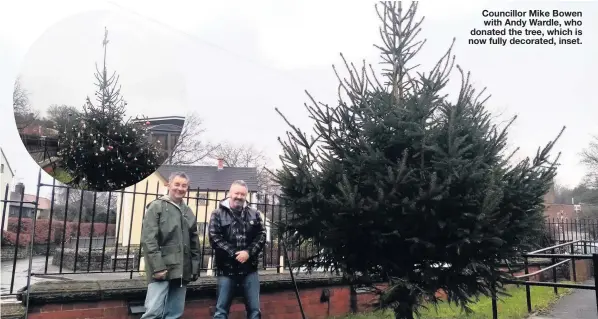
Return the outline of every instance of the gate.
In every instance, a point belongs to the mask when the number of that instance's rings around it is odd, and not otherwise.
[[[519,285],[525,285],[527,307],[528,313],[532,313],[532,307],[530,286],[554,287],[554,294],[558,294],[558,288],[566,288],[588,290],[594,290],[596,298],[596,307],[598,311],[598,254],[592,241],[584,240],[575,240],[523,254],[524,262],[524,275],[515,276],[516,280],[509,280],[508,283]],[[557,279],[557,267],[570,262],[571,266],[573,282],[577,282],[577,277],[576,260],[592,260],[591,267],[594,281],[594,285],[559,283]],[[550,266],[531,273],[528,266],[529,258],[549,258],[553,261]],[[553,282],[530,281],[529,278],[535,276],[547,271],[552,271]],[[496,294],[493,295],[492,302],[493,319],[498,319],[498,311]],[[565,251],[559,254],[558,250]],[[576,251],[582,251],[578,255]],[[570,252],[566,252],[567,248]]]

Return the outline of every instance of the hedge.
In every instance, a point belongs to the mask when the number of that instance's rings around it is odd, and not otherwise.
[[[56,220],[52,220],[51,225],[52,229],[49,233],[50,223],[50,219],[37,219],[34,240],[34,244],[45,244],[49,242],[58,244],[63,241],[63,232],[67,239],[77,236],[78,228],[80,237],[90,237],[92,227],[91,223],[66,222],[66,232],[64,226],[64,221]],[[19,224],[19,217],[8,218],[7,231],[2,231],[2,245],[9,245],[14,246],[16,243],[17,231]],[[19,236],[19,246],[25,246],[29,244],[31,236],[31,231],[33,227],[33,220],[30,218],[21,218],[21,222]],[[93,236],[103,236],[106,232],[109,237],[115,235],[116,224],[108,224],[108,228],[104,222],[100,222],[93,225]]]

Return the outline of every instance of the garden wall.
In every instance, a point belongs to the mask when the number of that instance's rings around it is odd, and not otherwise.
[[[146,290],[146,282],[141,279],[124,280],[43,282],[31,286],[29,318],[33,319],[68,318],[140,318],[141,313],[136,313],[135,308],[143,306]],[[324,274],[302,274],[296,276],[302,302],[307,317],[312,319],[346,315],[350,312],[350,290],[342,281],[340,277]],[[292,282],[288,274],[262,274],[260,278],[261,282],[261,306],[264,318],[289,319],[301,317]],[[213,315],[216,295],[216,278],[205,276],[188,286],[186,309],[183,318],[208,319]],[[24,319],[24,307],[19,305],[8,307],[2,306],[2,318]],[[358,308],[360,312],[371,310],[375,296],[371,293],[359,293],[358,298]],[[578,281],[583,281],[589,277],[591,266],[590,261],[579,261],[576,266]],[[244,306],[241,298],[235,298],[231,311],[231,319],[244,317]],[[541,269],[543,265],[534,262],[529,268],[530,273]],[[548,280],[539,275],[529,279],[535,281],[544,281]],[[325,291],[329,293],[329,301],[320,299]],[[26,292],[16,296],[21,301],[26,298]],[[436,297],[446,297],[440,291]],[[523,274],[518,272],[514,275]]]
[[[45,256],[48,251],[51,255],[54,251],[57,245],[51,243],[48,250],[48,244],[34,244],[33,249],[33,256]],[[2,245],[1,249],[1,261],[10,261],[14,259],[15,250],[16,246],[6,245]],[[17,252],[16,250],[17,255],[17,259],[24,259],[29,257],[30,246],[19,246]]]
[[[52,265],[58,266],[62,265],[63,269],[83,271],[109,271],[117,269],[123,269],[130,270],[137,269],[140,260],[139,247],[138,246],[122,247],[124,246],[99,248],[94,249],[82,248],[76,250],[72,248],[67,248],[57,247],[54,251],[52,261]]]
[[[46,282],[32,285],[30,299],[31,305],[28,318],[33,319],[65,318],[140,318],[141,313],[131,314],[128,307],[142,304],[145,297],[146,285],[143,280],[117,280],[115,281],[86,281]],[[340,277],[321,274],[296,276],[303,307],[308,318],[313,319],[344,315],[350,312],[350,296],[349,288],[343,284]],[[289,319],[301,317],[292,282],[288,274],[276,274],[272,275],[261,275],[261,306],[264,318]],[[216,292],[216,277],[203,277],[188,286],[186,310],[183,318],[204,319],[211,318],[214,311]],[[359,311],[368,311],[375,295],[368,293],[358,295]],[[236,298],[231,308],[231,318],[244,318],[244,306],[241,298]],[[24,314],[23,308],[11,310],[13,314],[3,311],[2,317],[23,318]],[[330,295],[329,301],[320,301],[324,291],[328,291]],[[27,295],[19,295],[18,298],[25,299]]]
[[[80,238],[92,236],[96,238],[115,235],[115,225],[102,223],[103,222],[91,223],[65,222],[64,221],[54,220],[50,223],[49,219],[37,219],[34,238],[33,256],[43,256],[48,253],[52,255],[57,247],[62,247],[63,242],[63,238],[66,238],[67,246],[70,239],[79,236]],[[22,218],[19,223],[18,217],[10,217],[7,221],[7,231],[2,230],[1,251],[1,261],[13,260],[16,247],[18,247],[17,252],[17,259],[28,258],[31,239],[31,234],[33,227],[33,222],[31,218]]]

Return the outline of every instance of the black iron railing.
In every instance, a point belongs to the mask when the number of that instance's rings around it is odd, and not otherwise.
[[[2,276],[11,278],[9,283],[3,280],[2,295],[12,295],[25,285],[25,274],[30,270],[33,279],[55,276],[77,279],[76,274],[88,274],[101,279],[103,274],[111,273],[110,277],[132,278],[143,269],[140,243],[141,223],[146,205],[167,191],[161,182],[151,186],[149,182],[118,191],[104,193],[80,190],[54,183],[50,184],[39,183],[32,195],[23,188],[17,193],[11,191],[7,186],[0,201],[4,218],[2,220],[2,263],[11,263],[11,267],[4,267]],[[257,196],[253,194],[249,203],[262,212],[268,232],[267,240],[260,262],[261,269],[281,273],[289,266],[283,259],[281,239],[277,235],[276,225],[290,216],[276,196]],[[196,214],[202,255],[201,269],[204,274],[214,270],[214,260],[208,237],[209,216],[228,192],[219,190],[192,189],[184,200]],[[312,244],[288,250],[288,257],[292,264],[316,251]],[[31,268],[26,264],[32,254],[33,264]]]
[[[523,254],[524,262],[524,275],[514,276],[517,280],[508,280],[507,283],[519,285],[524,285],[526,290],[526,301],[528,313],[532,313],[533,309],[531,295],[531,286],[554,287],[554,293],[558,296],[558,288],[578,289],[587,290],[594,290],[596,295],[596,306],[598,310],[598,255],[595,242],[588,240],[579,239],[554,245],[549,247]],[[576,260],[592,260],[591,271],[594,281],[594,285],[590,285],[578,284]],[[551,265],[531,273],[529,271],[529,258],[548,258],[552,260]],[[571,266],[571,278],[574,283],[568,283],[558,282],[557,268],[568,264],[569,262]],[[530,281],[531,277],[537,276],[548,271],[552,271],[552,282]],[[498,309],[496,296],[492,297],[492,305],[493,319],[498,319]],[[550,251],[550,253],[545,252]]]
[[[2,283],[1,295],[13,295],[30,280],[50,276],[68,277],[87,273],[86,278],[110,273],[112,279],[116,273],[130,278],[141,271],[141,248],[139,244],[144,207],[154,199],[165,193],[165,188],[158,182],[153,186],[147,181],[122,190],[104,193],[79,190],[62,185],[41,183],[41,171],[37,187],[31,194],[22,189],[16,194],[6,187],[0,200],[2,211],[2,263],[9,263],[12,267],[3,267],[2,277],[11,279]],[[598,219],[546,219],[547,237],[553,246],[523,255],[525,273],[509,283],[526,286],[528,312],[532,311],[530,286],[549,286],[558,294],[558,288],[595,289],[595,285],[557,283],[557,268],[574,260],[593,260],[593,274],[596,279]],[[277,235],[276,225],[291,217],[277,196],[257,196],[250,196],[250,202],[263,213],[269,236],[261,258],[261,268],[280,273],[299,260],[315,253],[316,249],[313,245],[289,248],[287,261],[281,240]],[[207,233],[210,213],[217,207],[219,200],[227,196],[226,190],[194,189],[189,191],[185,201],[196,213],[203,261],[200,270],[208,273],[214,269],[213,251],[210,246]],[[529,274],[528,258],[550,258],[553,265]],[[530,281],[530,277],[552,270],[552,282]],[[577,281],[576,264],[571,262],[573,282]],[[497,318],[497,297],[492,302],[493,312]],[[22,275],[31,272],[31,277]]]
[[[26,148],[28,152],[34,159],[38,163],[42,163],[51,159],[57,156],[58,152],[58,139],[55,137],[46,137],[31,135],[27,135],[21,134],[21,139]]]

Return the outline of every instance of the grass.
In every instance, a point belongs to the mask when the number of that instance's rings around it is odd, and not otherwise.
[[[492,308],[491,299],[483,296],[476,302],[469,305],[473,312],[471,315],[466,315],[460,308],[444,303],[439,303],[437,310],[430,304],[428,309],[421,309],[420,318],[431,319],[483,319],[492,318]],[[528,317],[525,287],[508,286],[507,293],[511,296],[502,296],[498,302],[498,314],[500,319],[520,319]],[[558,288],[559,296],[555,295],[552,287],[530,287],[531,291],[532,309],[535,312],[545,310],[555,303],[560,297],[571,292],[571,289]],[[345,319],[393,319],[394,315],[389,311],[384,312],[376,312],[365,314],[351,315],[343,317]]]
[[[73,177],[65,170],[63,168],[57,167],[51,174],[52,177],[62,183],[67,184],[71,183],[73,179]],[[88,186],[83,182],[81,182],[77,185],[72,185],[70,186],[74,186],[78,189],[83,190],[88,190]]]
[[[63,183],[67,183],[71,181],[73,179],[72,178],[64,169],[57,167],[52,173],[51,175],[57,180]]]

